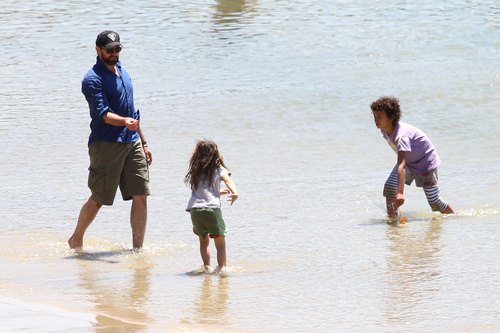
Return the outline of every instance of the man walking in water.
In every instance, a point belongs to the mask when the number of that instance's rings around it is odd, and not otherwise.
[[[105,30],[98,35],[96,41],[97,62],[86,74],[82,82],[82,92],[88,102],[91,120],[90,125],[91,131],[88,142],[88,146],[90,161],[88,184],[91,191],[91,195],[82,206],[74,232],[68,241],[70,248],[77,250],[83,248],[83,239],[85,232],[103,205],[112,205],[115,197],[117,188],[120,187],[123,200],[132,200],[130,219],[132,231],[132,243],[134,249],[142,249],[147,221],[147,196],[150,195],[149,166],[152,161],[152,153],[148,146],[143,132],[140,125],[140,112],[134,108],[132,80],[120,63],[119,55],[123,47],[120,41],[120,36],[115,31]]]

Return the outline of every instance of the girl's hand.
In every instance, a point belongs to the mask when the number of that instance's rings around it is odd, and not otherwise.
[[[231,193],[231,191],[227,188],[222,189],[220,191],[220,195],[225,195]]]
[[[226,201],[229,201],[231,205],[238,199],[239,195],[236,193],[228,193],[228,200]]]

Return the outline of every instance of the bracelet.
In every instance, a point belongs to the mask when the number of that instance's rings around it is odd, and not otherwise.
[[[147,142],[145,141],[143,142],[142,143],[143,148],[144,147],[148,147]]]

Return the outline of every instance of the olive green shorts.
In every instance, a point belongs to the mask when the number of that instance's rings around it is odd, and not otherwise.
[[[88,181],[88,186],[92,192],[91,199],[103,205],[112,205],[116,195],[116,191],[119,185],[122,196],[124,200],[129,200],[136,195],[150,195],[149,169],[141,142],[127,143],[99,141],[89,144],[89,153],[90,161]]]
[[[193,229],[194,233],[204,238],[205,238],[208,233],[211,238],[215,238],[218,236],[226,236],[226,227],[222,215],[220,208],[192,208],[188,211],[190,212]]]

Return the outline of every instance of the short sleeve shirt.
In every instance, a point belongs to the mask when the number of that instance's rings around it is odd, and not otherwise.
[[[436,168],[440,165],[440,159],[429,137],[421,130],[409,124],[403,122],[399,122],[394,131],[389,137],[384,130],[381,130],[383,136],[391,147],[396,153],[402,151],[406,152],[406,166],[413,172],[419,174],[427,172]]]
[[[229,175],[229,171],[223,167],[219,167],[214,174],[214,179],[213,186],[210,182],[206,181],[201,182],[196,190],[192,191],[191,197],[188,203],[187,210],[188,211],[192,208],[221,208],[220,193],[220,186],[221,180],[224,175]]]

